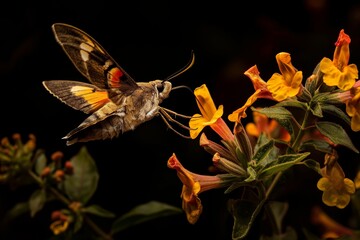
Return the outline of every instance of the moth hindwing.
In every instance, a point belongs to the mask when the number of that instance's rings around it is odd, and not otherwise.
[[[43,86],[52,94],[65,104],[88,115],[88,117],[78,126],[62,138],[67,140],[66,144],[71,145],[78,142],[86,142],[94,140],[100,140],[111,139],[118,136],[122,133],[133,130],[140,124],[151,119],[157,115],[160,115],[167,125],[176,132],[169,123],[169,121],[176,123],[187,130],[189,128],[174,120],[171,115],[175,115],[187,117],[160,106],[163,100],[168,98],[173,86],[169,80],[184,72],[192,66],[194,62],[194,56],[193,54],[190,62],[182,69],[164,80],[155,80],[148,82],[136,82],[106,51],[95,39],[83,31],[73,26],[62,23],[54,23],[52,27],[55,38],[79,72],[91,83],[68,80],[53,80],[43,81]]]

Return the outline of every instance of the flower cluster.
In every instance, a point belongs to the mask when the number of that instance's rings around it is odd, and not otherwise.
[[[280,73],[274,73],[267,82],[263,80],[256,64],[244,73],[252,82],[255,91],[248,99],[244,105],[230,114],[227,119],[234,125],[230,128],[223,118],[223,105],[216,107],[205,83],[193,91],[201,113],[193,115],[189,123],[191,139],[195,139],[200,135],[200,146],[212,155],[212,161],[218,175],[200,175],[187,170],[180,162],[175,152],[167,162],[168,167],[176,170],[183,185],[181,196],[183,209],[190,224],[196,223],[203,209],[199,196],[202,192],[216,188],[226,188],[225,192],[242,191],[241,198],[231,202],[230,210],[234,218],[233,239],[240,239],[246,236],[255,218],[268,199],[277,182],[285,171],[295,165],[303,165],[318,173],[320,177],[316,187],[324,193],[322,199],[324,204],[342,209],[347,206],[356,190],[354,182],[346,176],[339,163],[336,147],[341,145],[357,153],[360,153],[353,144],[345,129],[340,123],[327,120],[327,116],[331,115],[355,132],[360,131],[360,81],[358,81],[358,70],[356,64],[349,64],[350,54],[349,47],[351,39],[342,29],[335,44],[333,59],[324,57],[307,79],[303,82],[303,72],[298,70],[292,63],[291,54],[282,51],[275,56]],[[207,125],[220,136],[220,143],[208,139],[203,131]],[[274,104],[269,107],[254,107],[254,103],[261,98],[271,100]],[[247,117],[246,112],[251,107],[254,122],[243,126],[242,119]],[[323,157],[314,160],[311,154],[317,150]],[[251,214],[244,215],[240,210],[244,205]]]

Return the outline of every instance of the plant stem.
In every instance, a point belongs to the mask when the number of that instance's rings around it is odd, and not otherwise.
[[[294,142],[293,141],[292,147],[295,152],[298,152],[298,148],[300,144],[302,138],[304,134],[304,130],[306,127],[308,123],[309,111],[310,113],[309,107],[308,107],[304,115],[303,121]],[[271,183],[265,194],[266,199],[268,198],[273,189],[280,178],[282,174],[282,172],[279,172],[274,178]]]

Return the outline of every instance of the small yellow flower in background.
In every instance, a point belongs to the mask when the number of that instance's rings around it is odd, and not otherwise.
[[[325,204],[329,206],[335,206],[341,209],[345,208],[349,204],[350,200],[350,195],[355,194],[355,185],[353,181],[345,177],[345,175],[341,167],[337,161],[335,156],[330,154],[326,154],[325,159],[325,167],[321,170],[322,178],[318,181],[317,186],[319,190],[323,191],[322,199]]]
[[[354,180],[356,190],[360,189],[360,171],[358,171],[356,176]]]
[[[255,91],[247,100],[245,104],[240,108],[236,110],[228,116],[228,120],[232,122],[239,122],[241,118],[243,118],[247,117],[246,111],[248,107],[249,107],[259,98],[264,98],[272,100],[274,100],[274,99],[271,94],[267,88],[267,86],[266,82],[261,79],[259,70],[258,69],[256,65],[254,65],[245,72],[244,74],[249,77],[253,84]]]
[[[354,85],[355,81],[358,77],[358,70],[355,64],[348,64],[350,56],[349,45],[351,41],[350,37],[345,33],[343,29],[342,29],[339,34],[338,40],[335,44],[336,47],[334,53],[332,62],[330,58],[323,58],[320,63],[320,69],[324,74],[323,80],[326,85],[331,86],[336,86],[343,90],[348,90]]]
[[[209,176],[196,174],[191,172],[184,168],[177,158],[174,153],[168,160],[167,164],[169,168],[177,170],[177,174],[183,185],[181,196],[182,200],[182,207],[186,214],[188,222],[192,224],[196,223],[203,209],[200,198],[197,196],[202,192],[208,190],[222,187],[222,181],[220,177],[216,176]]]
[[[271,78],[267,82],[267,87],[272,94],[273,98],[277,101],[282,101],[289,97],[294,97],[299,93],[301,89],[301,85],[303,77],[302,71],[298,71],[292,64],[290,54],[285,52],[281,52],[276,55],[276,58],[281,74],[277,73],[274,73]]]
[[[196,97],[198,106],[202,114],[194,114],[190,120],[189,124],[190,130],[190,135],[192,139],[195,139],[204,128],[204,127],[209,126],[220,136],[225,140],[229,141],[233,140],[234,137],[231,131],[222,118],[223,112],[223,105],[220,105],[217,110],[216,107],[206,85],[204,84],[195,89],[194,93]]]
[[[54,235],[58,235],[64,232],[68,229],[70,222],[70,217],[60,211],[56,210],[58,211],[53,211],[51,215],[51,218],[53,221],[50,226],[50,228]]]

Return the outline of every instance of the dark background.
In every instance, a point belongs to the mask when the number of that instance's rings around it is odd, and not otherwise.
[[[274,55],[283,51],[291,53],[293,65],[303,72],[304,78],[310,75],[316,65],[324,56],[331,58],[339,32],[342,28],[352,38],[350,63],[360,63],[360,4],[355,1],[255,1],[143,1],[86,1],[82,2],[49,0],[42,3],[9,1],[0,11],[1,29],[0,45],[1,117],[1,137],[10,136],[14,133],[20,133],[25,138],[30,133],[36,134],[39,149],[43,147],[48,155],[60,149],[68,159],[78,151],[82,143],[67,147],[61,138],[85,119],[86,115],[70,108],[49,94],[42,86],[42,80],[62,79],[88,82],[76,69],[56,42],[51,29],[52,23],[61,22],[76,26],[93,36],[134,79],[141,82],[165,78],[185,65],[189,59],[191,50],[195,51],[195,65],[187,72],[172,81],[174,86],[185,85],[193,89],[205,83],[208,87],[216,105],[224,104],[224,118],[234,110],[242,106],[253,90],[250,80],[243,73],[256,63],[265,82],[278,70]],[[182,186],[174,171],[167,168],[166,161],[174,152],[186,168],[196,173],[208,174],[208,168],[211,164],[211,157],[198,146],[198,140],[184,139],[170,131],[159,117],[118,138],[110,141],[98,141],[85,144],[97,164],[100,176],[99,187],[91,202],[114,212],[119,216],[139,204],[155,200],[181,207],[180,195]],[[230,239],[232,220],[227,212],[224,194],[222,189],[202,193],[200,197],[204,206],[203,214],[195,225],[188,224],[184,215],[170,217],[146,223],[117,234],[115,239],[196,239]],[[310,170],[306,169],[302,182],[296,181],[283,190],[288,194],[295,218],[289,218],[288,223],[298,226],[309,224],[307,218],[309,209],[312,204],[321,202],[321,193],[315,189],[317,179]],[[4,233],[4,239],[47,239],[51,234],[49,230],[50,219],[49,212],[44,211],[34,218],[22,217]],[[193,96],[186,90],[175,90],[162,105],[183,114],[191,115],[198,112]],[[29,198],[28,193],[14,193],[1,186],[3,192],[0,201],[2,214],[16,202]],[[349,165],[342,165],[351,177],[355,174],[353,166],[359,158],[344,150]],[[107,228],[112,221],[98,219],[97,222]],[[341,211],[330,209],[337,216],[348,213],[346,209]]]

